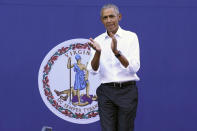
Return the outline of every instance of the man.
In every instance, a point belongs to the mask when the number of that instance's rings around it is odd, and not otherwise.
[[[136,34],[132,32],[124,30],[119,26],[119,22],[122,17],[119,11],[118,7],[112,4],[107,4],[102,7],[101,12],[101,20],[105,27],[107,31],[94,39],[90,38],[89,45],[93,48],[92,53],[91,61],[87,68],[92,72],[98,73],[101,81],[101,85],[97,89],[98,103],[99,111],[101,126],[103,131],[134,131],[134,121],[136,114],[138,98],[138,90],[135,82],[140,80],[136,73],[140,69],[139,46],[138,39]]]

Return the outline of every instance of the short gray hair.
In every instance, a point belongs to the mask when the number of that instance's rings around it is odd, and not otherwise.
[[[104,5],[103,5],[100,12],[100,16],[102,16],[102,13],[104,9],[110,8],[114,8],[114,10],[118,15],[119,13],[119,9],[116,5],[112,4],[106,4]]]

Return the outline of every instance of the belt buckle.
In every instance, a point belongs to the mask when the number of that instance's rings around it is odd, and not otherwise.
[[[114,87],[120,87],[120,83],[115,83],[114,81],[113,85],[114,83]]]
[[[122,82],[120,82],[119,85],[120,89],[122,86]]]
[[[122,87],[122,83],[121,82],[115,83],[116,82],[113,83],[115,88],[116,86],[121,88]]]

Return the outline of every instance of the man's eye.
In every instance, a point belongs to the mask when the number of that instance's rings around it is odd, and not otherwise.
[[[113,15],[108,16],[111,18],[112,18],[116,17]]]
[[[107,19],[107,16],[106,16],[104,17],[103,18],[103,19]]]

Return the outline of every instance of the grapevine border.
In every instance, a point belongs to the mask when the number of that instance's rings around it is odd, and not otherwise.
[[[80,119],[88,119],[94,117],[96,117],[98,114],[98,110],[92,111],[85,114],[83,113],[74,113],[70,110],[66,109],[59,105],[52,94],[51,90],[50,89],[49,80],[48,75],[51,70],[52,66],[54,63],[58,58],[60,56],[66,53],[71,49],[72,49],[76,48],[73,46],[74,44],[69,45],[71,46],[64,48],[66,47],[63,47],[56,52],[55,53],[48,61],[46,65],[44,67],[42,83],[43,83],[43,87],[45,94],[46,97],[47,95],[47,99],[54,108],[55,108],[60,112],[66,116],[73,118]]]

